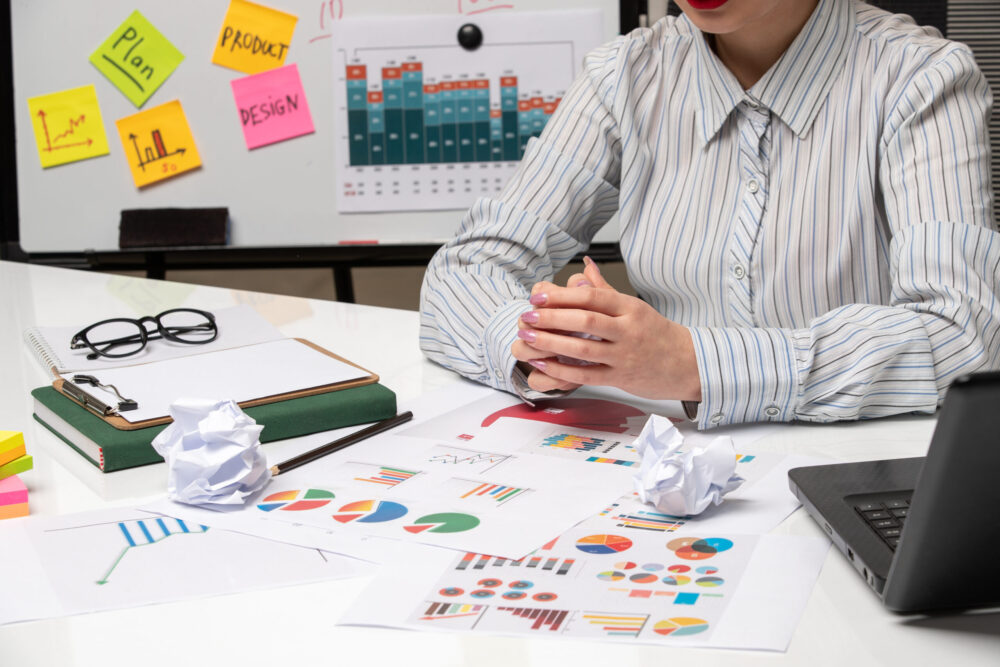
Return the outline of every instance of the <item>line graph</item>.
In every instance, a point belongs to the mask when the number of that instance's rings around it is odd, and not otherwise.
[[[122,521],[117,524],[125,543],[124,547],[101,578],[94,582],[99,585],[104,585],[108,583],[112,574],[127,553],[132,549],[155,544],[175,535],[204,533],[210,529],[204,525],[197,525],[189,526],[184,520],[167,517],[158,517],[154,519],[146,519]]]

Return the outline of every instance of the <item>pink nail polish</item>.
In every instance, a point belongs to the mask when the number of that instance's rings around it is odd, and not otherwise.
[[[529,343],[534,343],[537,337],[535,331],[525,330],[519,330],[517,335],[521,339]]]
[[[535,359],[537,360],[529,360],[528,363],[534,367],[540,370],[544,371],[547,365],[544,361]]]
[[[594,260],[593,260],[588,256],[584,256],[583,260],[586,265],[591,266],[600,274],[601,272],[599,267]]]
[[[533,305],[543,305],[547,302],[548,298],[547,293],[539,293],[531,296],[529,302]]]
[[[586,280],[580,280],[573,286],[576,287],[593,287],[592,283]]]
[[[520,318],[523,322],[531,324],[537,323],[539,320],[539,314],[534,311],[527,311],[521,314]]]

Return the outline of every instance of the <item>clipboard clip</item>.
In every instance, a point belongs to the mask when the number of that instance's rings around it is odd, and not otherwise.
[[[105,417],[117,415],[121,412],[138,409],[138,404],[135,400],[126,398],[119,392],[115,386],[102,384],[97,378],[91,375],[78,374],[71,377],[72,382],[63,382],[63,389],[65,393],[78,401],[86,408],[101,417]],[[119,398],[118,406],[113,406],[87,392],[84,388],[77,385],[89,385],[106,391],[110,390]]]

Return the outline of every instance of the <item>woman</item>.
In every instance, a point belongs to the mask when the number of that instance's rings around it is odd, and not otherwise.
[[[960,374],[1000,367],[1000,239],[992,219],[987,120],[993,98],[970,50],[910,21],[852,0],[676,0],[684,15],[626,35],[592,53],[539,140],[532,143],[511,183],[497,199],[480,199],[465,217],[458,237],[440,250],[429,265],[422,293],[422,348],[429,357],[475,379],[531,399],[584,384],[611,385],[648,398],[685,400],[700,427],[764,420],[831,421],[935,410],[951,381]],[[644,301],[620,293],[604,282],[592,263],[565,288],[547,282],[615,212],[619,213],[621,250],[633,285]]]

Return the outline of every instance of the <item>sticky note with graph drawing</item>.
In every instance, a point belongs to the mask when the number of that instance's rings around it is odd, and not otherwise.
[[[116,125],[136,187],[142,187],[164,180],[201,166],[201,160],[192,134],[182,107],[178,99],[117,120]]]
[[[45,168],[108,154],[109,150],[95,87],[90,85],[34,97],[27,99],[41,166]]]

